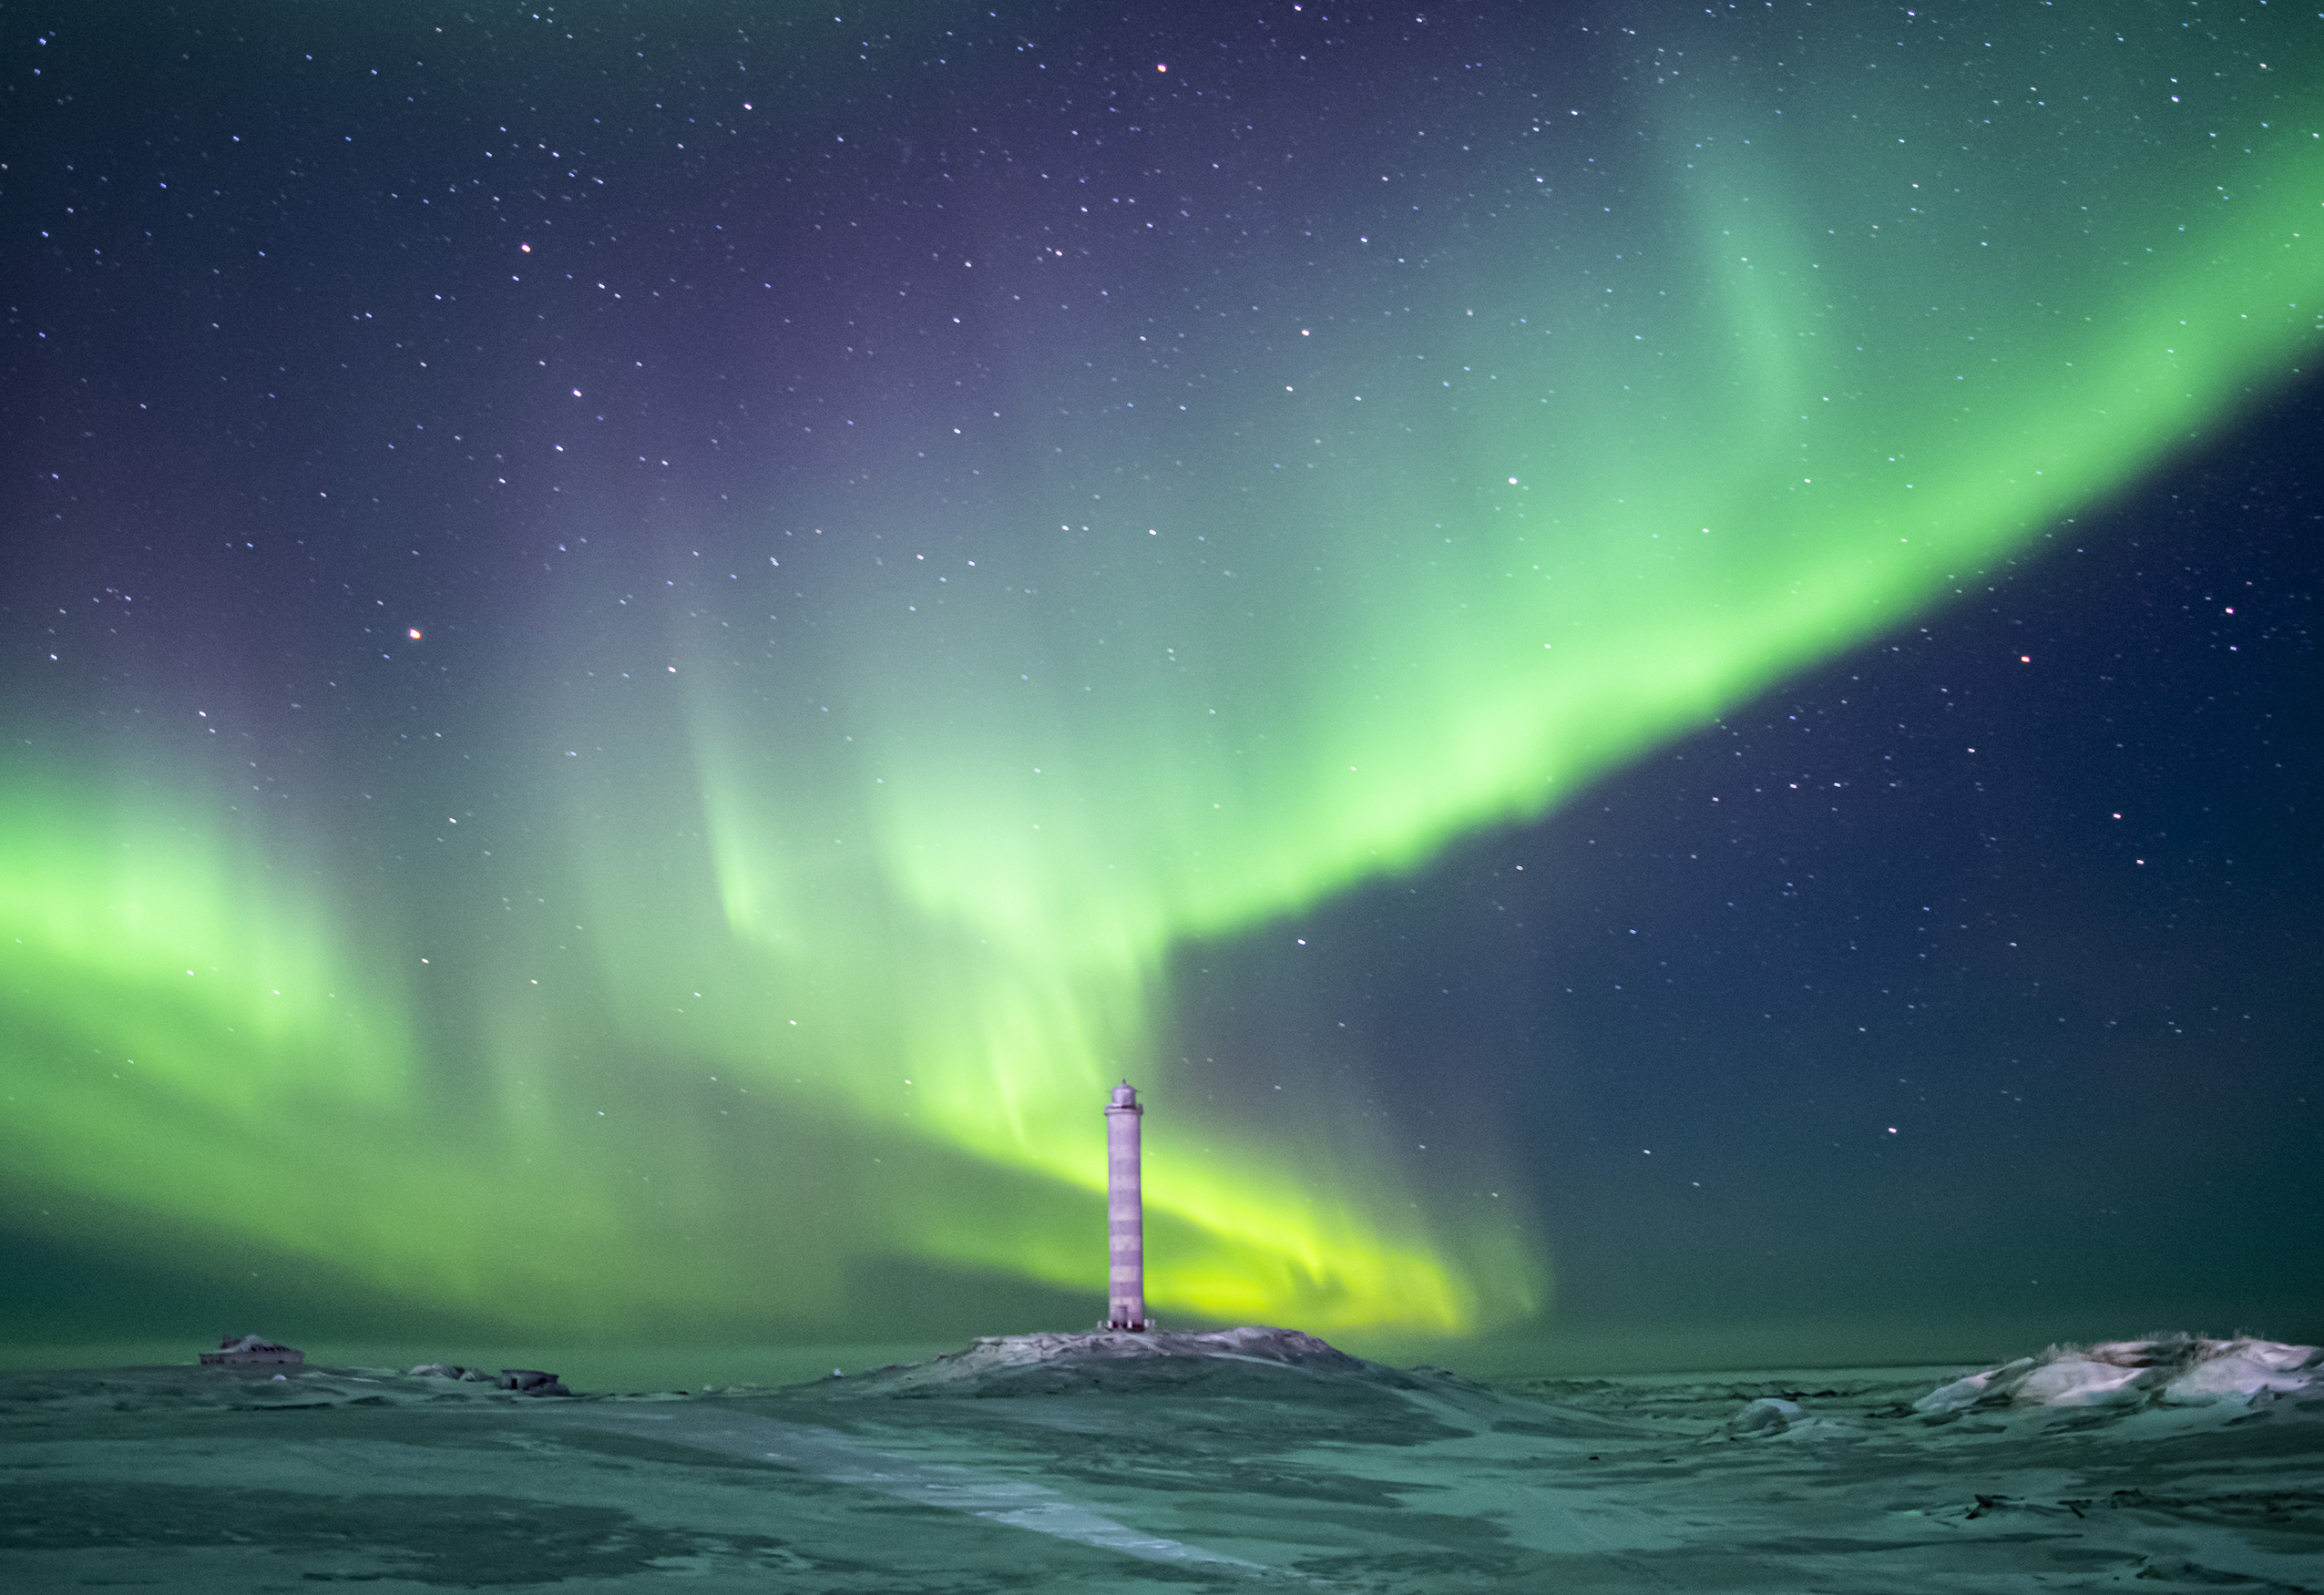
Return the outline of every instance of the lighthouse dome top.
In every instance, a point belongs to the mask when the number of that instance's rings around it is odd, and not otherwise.
[[[1111,1105],[1117,1107],[1132,1107],[1137,1105],[1137,1094],[1135,1089],[1125,1079],[1112,1090],[1111,1099]]]

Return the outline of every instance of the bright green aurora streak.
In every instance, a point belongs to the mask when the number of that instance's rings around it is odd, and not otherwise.
[[[226,1234],[334,1267],[410,1300],[608,1334],[674,1321],[722,1334],[810,1321],[845,1299],[864,1259],[906,1255],[1101,1292],[1101,1089],[1125,1071],[1151,1090],[1152,1298],[1181,1315],[1463,1333],[1541,1311],[1549,1272],[1537,1242],[1438,1199],[1349,1102],[1316,1089],[1301,1141],[1204,1120],[1167,1047],[1173,956],[1427,860],[1459,835],[1539,815],[1611,767],[1940,600],[2284,382],[2316,344],[2324,267],[2319,52],[2186,63],[2191,46],[2031,36],[1921,87],[1850,58],[1767,109],[1732,97],[1642,108],[1653,190],[1611,209],[1510,157],[1468,186],[1515,197],[1485,220],[1385,223],[1323,280],[1253,244],[1217,289],[1274,316],[1264,336],[1194,333],[1185,363],[1237,374],[1185,413],[1104,392],[1136,351],[1015,338],[986,455],[1019,467],[990,499],[947,499],[894,460],[855,496],[776,503],[755,528],[711,533],[657,615],[613,577],[570,591],[519,647],[538,678],[500,708],[537,822],[510,869],[559,885],[574,912],[511,935],[481,906],[438,936],[357,933],[297,860],[328,845],[128,781],[103,804],[65,769],[12,780],[4,795],[5,1165],[21,1190],[77,1199],[59,1228],[82,1242],[156,1249]],[[760,589],[778,557],[820,584],[821,624],[772,629]],[[2072,117],[2034,108],[2018,77],[2042,49],[2043,80],[2073,85]],[[2206,83],[2202,105],[2171,100],[2170,75]]]

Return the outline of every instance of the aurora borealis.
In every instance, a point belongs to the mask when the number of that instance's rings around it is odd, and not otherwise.
[[[1027,1304],[1102,1303],[1101,1100],[1125,1072],[1147,1095],[1150,1295],[1164,1319],[1285,1322],[1318,1331],[1475,1334],[1541,1323],[1562,1301],[1561,1165],[1508,1101],[1601,1061],[1607,1037],[1520,1039],[1480,1015],[1539,1007],[1541,992],[1482,991],[1429,1049],[1320,1037],[1428,1030],[1372,1004],[1418,927],[1380,905],[1435,898],[1478,848],[1537,857],[1572,805],[1798,681],[2064,557],[2077,530],[2304,394],[2324,321],[2324,27],[2310,12],[1956,10],[1191,7],[1146,20],[1089,8],[609,6],[413,9],[251,5],[204,22],[7,19],[10,157],[6,765],[0,768],[0,1171],[18,1244],[138,1271],[253,1277],[250,1309],[359,1297],[412,1316],[598,1335],[866,1334],[947,1280],[996,1280]],[[1868,726],[1825,781],[1871,787],[1887,748]],[[1252,1009],[1317,1015],[1316,1035],[1251,1027]]]

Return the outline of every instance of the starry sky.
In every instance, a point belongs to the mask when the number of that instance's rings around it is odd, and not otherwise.
[[[1361,1345],[1606,1344],[1838,1355],[2171,1327],[2324,1332],[2318,1133],[2317,613],[2324,415],[2324,19],[2282,5],[1819,7],[1747,6],[507,5],[0,8],[6,558],[0,578],[0,1192],[1,1337],[29,1344],[267,1323],[290,1334],[476,1333],[726,1345],[1081,1327],[1103,1308],[1102,1099],[1125,1074],[1147,1097],[1150,1298],[1165,1323],[1289,1323]]]

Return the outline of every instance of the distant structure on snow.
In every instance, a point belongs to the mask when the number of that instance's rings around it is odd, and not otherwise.
[[[1109,1269],[1109,1309],[1105,1329],[1143,1332],[1152,1326],[1144,1308],[1143,1283],[1141,1124],[1143,1109],[1126,1079],[1113,1090],[1107,1109]]]
[[[254,1334],[247,1334],[238,1338],[229,1335],[221,1338],[218,1350],[200,1353],[200,1362],[205,1365],[303,1365],[304,1355],[302,1350],[267,1340]]]

